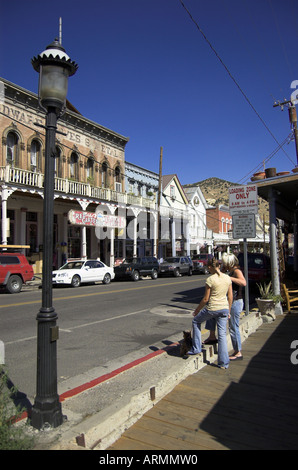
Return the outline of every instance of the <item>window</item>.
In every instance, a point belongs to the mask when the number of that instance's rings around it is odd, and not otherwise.
[[[57,145],[56,147],[56,152],[54,166],[54,173],[55,177],[61,177],[61,154],[62,154],[61,150]]]
[[[115,174],[115,190],[119,192],[123,191],[122,190],[121,177],[121,171],[120,167],[117,166],[115,169],[114,176]]]
[[[14,132],[9,132],[7,136],[7,150],[6,163],[9,165],[14,166],[18,164],[18,149],[19,139],[18,135]]]
[[[108,166],[106,162],[105,162],[103,163],[102,164],[101,179],[102,187],[107,187],[107,178],[108,170]]]
[[[174,185],[170,185],[170,195],[171,199],[175,199],[175,187]]]
[[[40,171],[41,165],[41,145],[39,141],[37,140],[33,140],[31,144],[30,151],[30,167],[31,171],[35,172]]]
[[[10,265],[16,264],[20,264],[20,261],[18,257],[11,255],[13,256],[1,256],[0,254],[0,263],[1,265],[5,265],[12,264]]]
[[[94,162],[93,158],[88,158],[87,162],[86,171],[87,175],[87,179],[92,179],[94,175],[93,168],[94,170]]]
[[[78,178],[78,155],[74,152],[72,152],[70,159],[70,178],[73,179],[77,180]]]
[[[225,220],[223,216],[221,219],[222,227],[222,228],[221,232],[224,233],[224,224]]]
[[[103,266],[103,264],[99,261],[95,260],[93,261],[89,261],[85,263],[85,267],[86,266],[92,269],[98,268],[102,268]]]

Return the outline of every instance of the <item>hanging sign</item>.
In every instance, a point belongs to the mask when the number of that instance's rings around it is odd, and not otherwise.
[[[99,212],[96,213],[83,211],[70,210],[68,213],[68,219],[71,224],[75,225],[97,227],[118,228],[123,229],[126,225],[126,218],[122,217],[110,215]]]

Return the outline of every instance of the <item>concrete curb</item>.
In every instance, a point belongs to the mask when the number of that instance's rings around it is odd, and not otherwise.
[[[109,378],[94,386],[90,383],[90,387],[74,396],[72,390],[68,391],[68,396],[63,403],[63,412],[67,415],[68,419],[63,425],[56,429],[37,431],[35,449],[60,450],[105,450],[115,442],[123,433],[127,429],[142,417],[145,413],[170,392],[182,381],[190,375],[197,372],[209,363],[213,363],[217,358],[216,352],[213,346],[208,346],[203,354],[185,359],[180,357],[178,351],[179,343],[173,341],[172,345],[147,356],[125,367],[118,369],[119,372],[108,376]],[[260,313],[256,311],[241,319],[240,328],[241,336],[243,341],[260,327],[263,323]],[[114,396],[112,403],[102,407],[97,403],[101,396],[110,391]],[[229,333],[227,337],[229,351],[232,349]],[[88,409],[88,404],[92,413]]]

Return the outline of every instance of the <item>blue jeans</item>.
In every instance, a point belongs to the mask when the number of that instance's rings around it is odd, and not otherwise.
[[[191,353],[196,354],[200,353],[202,349],[201,334],[201,324],[208,320],[212,320],[217,323],[218,333],[218,364],[219,366],[227,368],[229,364],[229,356],[227,347],[226,334],[226,329],[229,311],[228,309],[225,309],[217,311],[210,311],[205,307],[194,317],[192,322],[193,330],[193,345],[190,351]]]
[[[234,352],[242,351],[241,350],[242,347],[241,342],[241,337],[239,327],[240,319],[240,315],[243,309],[243,299],[237,299],[239,300],[235,300],[232,304],[230,315],[229,330],[233,348],[234,348]]]
[[[239,332],[240,315],[243,309],[243,299],[239,299],[234,301],[233,301],[230,314],[229,329],[232,345],[235,352],[241,351],[242,348],[240,330]],[[216,323],[215,319],[211,318],[206,323],[206,329],[211,331],[215,331]]]

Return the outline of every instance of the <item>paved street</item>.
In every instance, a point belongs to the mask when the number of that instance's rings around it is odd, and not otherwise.
[[[167,338],[191,326],[192,311],[203,294],[206,276],[194,275],[177,278],[160,278],[154,281],[146,278],[137,283],[129,282],[114,282],[109,285],[99,285],[82,286],[78,289],[66,288],[54,288],[53,293],[53,303],[59,318],[58,363],[58,382],[60,383],[69,378],[100,366],[107,369],[110,362],[122,361],[131,354],[150,352],[155,345],[166,344]],[[12,382],[31,399],[35,396],[36,370],[36,315],[41,305],[41,289],[25,290],[19,294],[12,295],[0,293],[0,338],[5,344],[5,359]]]

